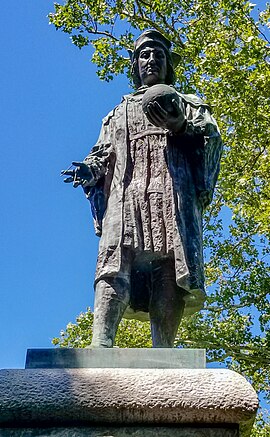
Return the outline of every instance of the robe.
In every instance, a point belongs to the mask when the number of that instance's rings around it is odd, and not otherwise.
[[[190,314],[202,308],[205,298],[204,285],[202,227],[202,216],[204,208],[211,202],[219,170],[222,145],[219,130],[208,105],[204,104],[197,96],[178,93],[185,106],[185,123],[181,133],[175,134],[151,124],[140,109],[143,95],[147,88],[143,87],[133,94],[124,96],[120,105],[113,109],[103,121],[101,132],[97,143],[84,161],[91,168],[96,185],[83,188],[90,201],[96,232],[101,237],[99,247],[95,281],[110,276],[118,276],[125,271],[124,248],[129,246],[136,250],[152,252],[160,250],[162,254],[172,252],[175,264],[176,284],[185,291],[185,315]],[[134,164],[129,155],[139,152],[140,141],[145,148],[150,141],[160,143],[164,158],[161,184],[156,184],[162,187],[166,178],[165,198],[169,209],[168,219],[164,226],[165,233],[171,236],[166,240],[167,252],[163,240],[162,249],[157,249],[154,243],[155,231],[150,221],[150,238],[146,231],[141,239],[135,238],[138,227],[136,223],[129,227],[128,212],[136,209],[130,206],[133,197],[140,200],[140,194],[133,195],[130,186],[134,174]],[[154,187],[149,193],[159,193],[159,188],[154,186],[157,179],[152,170]],[[154,161],[148,160],[146,166],[153,166]],[[140,159],[146,162],[144,149]],[[141,225],[147,226],[148,215]],[[145,186],[143,191],[148,191],[149,186]],[[150,147],[149,151],[155,153],[154,149]],[[161,221],[164,223],[165,212]],[[163,160],[160,154],[158,160]],[[131,233],[132,238],[126,238]],[[154,199],[153,205],[158,202]],[[138,241],[144,239],[143,243]],[[147,245],[149,238],[151,242]]]

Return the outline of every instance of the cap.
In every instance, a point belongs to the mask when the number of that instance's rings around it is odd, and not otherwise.
[[[155,42],[162,46],[165,50],[170,51],[171,46],[171,42],[158,31],[154,29],[150,29],[145,31],[136,39],[134,43],[134,53],[138,51],[143,46],[147,43],[151,42],[151,43]]]
[[[133,61],[135,57],[139,50],[148,43],[155,43],[159,45],[167,52],[171,55],[174,67],[176,67],[180,60],[180,55],[177,53],[171,51],[171,42],[158,31],[154,29],[150,29],[145,31],[135,40],[134,45],[134,50],[132,54],[132,59]]]

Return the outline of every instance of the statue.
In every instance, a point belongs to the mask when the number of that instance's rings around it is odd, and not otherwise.
[[[153,347],[172,347],[179,324],[184,314],[191,314],[201,309],[205,299],[203,265],[202,226],[202,212],[211,201],[218,174],[222,145],[218,128],[208,105],[194,95],[181,94],[173,88],[175,78],[173,66],[180,56],[171,51],[171,43],[156,30],[146,30],[135,42],[132,57],[132,73],[136,91],[132,94],[124,96],[121,103],[104,118],[99,140],[83,162],[72,162],[76,169],[63,171],[67,177],[64,182],[73,182],[74,187],[81,185],[91,205],[96,233],[100,238],[95,280],[95,295],[93,337],[91,347],[112,347],[121,317],[144,319],[150,318]]]

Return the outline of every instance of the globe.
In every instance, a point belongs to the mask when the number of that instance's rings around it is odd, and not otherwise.
[[[148,88],[148,90],[144,93],[142,101],[142,106],[143,112],[147,115],[147,107],[149,103],[154,102],[158,102],[161,107],[165,110],[173,115],[175,114],[177,117],[177,114],[172,102],[174,99],[179,105],[180,101],[179,96],[174,88],[168,85],[162,84],[157,84]]]

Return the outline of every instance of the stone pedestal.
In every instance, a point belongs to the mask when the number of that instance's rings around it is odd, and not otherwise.
[[[240,375],[232,371],[220,369],[189,368],[159,368],[157,363],[150,368],[30,368],[19,370],[0,370],[0,437],[52,436],[57,437],[127,437],[152,437],[156,436],[169,437],[245,437],[249,435],[258,405],[256,394],[248,382]],[[161,353],[165,356],[159,360],[163,365],[169,350],[163,349]],[[158,357],[151,358],[151,350],[147,350],[148,360],[153,363]],[[107,352],[107,358],[116,353],[115,349]],[[118,353],[123,355],[123,349]]]
[[[28,349],[26,357],[26,368],[121,368],[164,368],[168,369],[173,368],[205,368],[206,364],[205,349],[186,349],[168,348],[170,349],[158,348],[153,349],[147,348],[115,348],[107,349],[103,348],[95,349],[85,348],[87,349],[50,348],[46,349]]]

